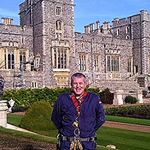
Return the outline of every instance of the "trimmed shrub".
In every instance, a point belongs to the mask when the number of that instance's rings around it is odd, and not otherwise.
[[[52,121],[51,122],[52,109],[51,105],[47,102],[44,100],[40,101],[38,101],[34,103],[33,104],[27,111],[21,120],[20,124],[20,128],[21,127],[28,130],[33,131],[44,131],[49,130],[56,129]]]
[[[126,95],[125,101],[126,103],[135,104],[137,101],[138,100],[134,97],[130,95],[128,95],[127,97]]]
[[[135,106],[130,106],[124,107],[120,107],[106,108],[105,110],[105,114],[108,115],[121,116],[125,117],[123,116],[128,117],[139,118],[146,119],[150,119],[150,105],[139,105]]]
[[[110,91],[107,87],[104,91],[100,92],[100,97],[103,103],[108,104],[113,104],[113,102],[114,94],[110,92]]]

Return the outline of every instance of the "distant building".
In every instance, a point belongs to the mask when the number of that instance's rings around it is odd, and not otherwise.
[[[73,0],[25,0],[20,6],[20,25],[13,25],[13,19],[9,18],[2,18],[2,22],[0,25],[0,73],[5,79],[5,89],[32,88],[42,88],[46,87],[51,88],[62,87],[66,87],[70,86],[70,76],[76,72],[81,72],[85,74],[88,80],[89,87],[98,87],[102,90],[108,88],[112,91],[119,89],[123,89],[127,91],[146,89],[150,86],[150,16],[145,9],[139,12],[140,14],[121,19],[115,18],[112,22],[112,26],[109,22],[105,22],[100,26],[100,20],[85,26],[85,32],[83,33],[74,32],[74,5]]]

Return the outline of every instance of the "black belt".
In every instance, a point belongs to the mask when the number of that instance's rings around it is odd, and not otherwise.
[[[80,140],[82,143],[83,141],[94,142],[96,139],[96,137],[92,137],[82,138],[78,137],[80,138],[76,137],[71,137],[61,136],[61,140],[64,141],[70,141],[70,142],[74,140]]]

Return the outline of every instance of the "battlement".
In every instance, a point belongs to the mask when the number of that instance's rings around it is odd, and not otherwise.
[[[140,12],[141,16],[141,19],[144,20],[150,21],[150,14],[147,13],[147,10],[141,10]]]
[[[113,29],[115,27],[117,27],[129,24],[135,22],[140,22],[142,20],[150,21],[150,14],[147,13],[147,10],[142,10],[141,9],[140,14],[133,15],[126,18],[120,18],[122,19],[116,18],[115,17],[113,21],[112,22]]]
[[[118,19],[120,18],[114,18],[113,22],[112,20],[112,25],[113,27],[127,25],[129,22],[129,18],[124,18]]]
[[[98,21],[100,20],[96,21],[96,29],[95,27],[95,23],[91,23],[88,25],[84,26],[84,30],[85,34],[89,34],[94,32],[107,34],[108,33],[109,33],[111,28],[110,23],[111,22],[103,22],[103,24],[104,25],[100,26],[100,21]]]

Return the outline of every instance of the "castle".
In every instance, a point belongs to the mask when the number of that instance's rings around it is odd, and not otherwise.
[[[101,26],[100,21],[96,21],[96,23],[91,23],[84,27],[84,33],[79,33],[74,31],[74,8],[75,6],[73,0],[26,0],[19,5],[20,25],[13,25],[13,19],[9,18],[2,18],[2,23],[0,23],[0,73],[5,79],[5,89],[34,88],[42,88],[46,87],[50,88],[65,87],[70,87],[70,76],[76,72],[81,72],[85,74],[88,80],[89,87],[97,87],[101,90],[108,88],[112,91],[120,89],[127,92],[138,91],[143,89],[147,90],[150,86],[150,16],[146,10],[141,10],[139,14],[120,19],[116,18],[112,21],[112,25],[108,22],[104,22]]]

